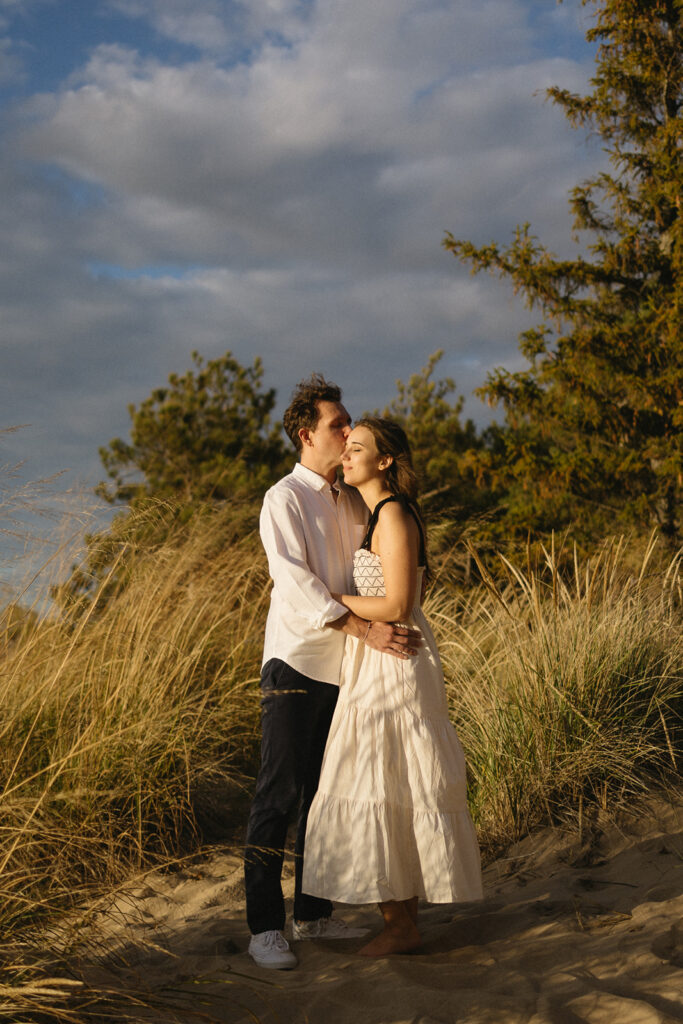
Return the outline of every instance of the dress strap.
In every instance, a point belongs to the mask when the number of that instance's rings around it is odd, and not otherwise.
[[[412,516],[417,524],[419,532],[420,542],[418,565],[426,565],[426,551],[423,527],[419,516],[416,510],[410,501],[402,495],[390,495],[390,496],[378,502],[373,511],[370,517],[366,533],[360,548],[370,550],[372,538],[378,520],[379,512],[385,504],[396,501],[400,503],[405,510]]]

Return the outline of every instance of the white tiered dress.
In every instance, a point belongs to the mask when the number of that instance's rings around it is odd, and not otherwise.
[[[475,900],[482,896],[480,859],[476,833],[466,805],[466,771],[463,750],[448,715],[442,670],[433,634],[420,607],[421,570],[409,625],[420,630],[424,641],[418,654],[405,661],[376,651],[347,636],[339,696],[326,747],[319,786],[308,816],[302,891],[338,902],[358,904],[422,897],[435,904]],[[354,583],[360,596],[384,596],[384,583],[379,556],[365,549],[354,554]]]

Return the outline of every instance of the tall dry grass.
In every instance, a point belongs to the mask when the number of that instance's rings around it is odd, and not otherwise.
[[[632,571],[633,553],[623,541],[609,541],[593,559],[567,561],[565,554],[541,547],[537,563],[529,550],[525,565],[516,565],[501,555],[486,565],[474,550],[482,583],[467,593],[454,594],[449,587],[436,587],[427,607],[440,645],[452,714],[468,757],[471,809],[484,846],[494,850],[529,833],[535,826],[585,814],[589,805],[607,808],[631,799],[650,785],[675,776],[679,766],[683,702],[683,659],[681,554],[663,563],[654,537],[644,550],[638,570]]]
[[[219,821],[225,804],[253,761],[256,739],[258,702],[253,689],[258,676],[267,590],[265,569],[254,535],[226,542],[225,518],[209,514],[177,529],[151,551],[130,543],[117,554],[126,564],[126,585],[113,598],[106,575],[87,610],[73,615],[55,613],[18,628],[16,609],[9,609],[0,623],[0,928],[5,935],[55,908],[69,905],[94,883],[111,884],[133,869],[185,851],[212,815]],[[164,518],[168,511],[160,506],[141,515]],[[114,560],[107,575],[113,578],[121,566]],[[139,536],[149,534],[142,522]]]
[[[258,746],[258,675],[269,589],[265,561],[256,532],[235,536],[227,510],[196,516],[176,527],[173,511],[160,506],[141,512],[87,606],[44,615],[39,597],[35,613],[8,606],[0,622],[0,1019],[74,1019],[56,982],[41,981],[43,967],[17,957],[11,938],[22,939],[39,924],[143,867],[190,850],[208,834],[230,836],[230,802],[255,765]],[[681,558],[662,566],[653,541],[634,573],[632,551],[621,542],[606,544],[597,559],[567,564],[551,548],[537,564],[516,565],[502,557],[488,567],[475,555],[483,583],[464,589],[437,582],[426,603],[442,652],[452,713],[468,757],[472,811],[484,846],[493,851],[544,822],[577,813],[591,801],[604,804],[627,797],[679,765],[683,673]]]
[[[125,585],[112,597],[110,582],[121,568],[115,559],[86,612],[27,618],[23,627],[11,606],[0,620],[0,927],[6,933],[72,901],[94,882],[108,884],[141,867],[192,848],[213,826],[225,837],[230,829],[229,800],[256,762],[258,731],[257,682],[268,593],[266,563],[254,532],[234,540],[222,514],[205,515],[169,533],[163,543],[128,542],[117,555],[126,564]],[[537,565],[518,566],[501,556],[488,568],[476,554],[482,583],[466,589],[436,584],[426,608],[437,633],[453,716],[468,757],[472,810],[484,844],[494,849],[585,805],[626,795],[678,766],[683,678],[680,557],[662,566],[652,542],[635,574],[627,545],[608,542],[595,559],[560,570],[566,561],[550,549]],[[142,512],[141,528],[128,536],[159,536],[154,520],[168,515],[162,506]]]

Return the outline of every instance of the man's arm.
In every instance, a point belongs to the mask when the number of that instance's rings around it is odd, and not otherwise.
[[[372,648],[404,660],[415,654],[422,641],[421,634],[417,631],[407,627],[385,622],[371,622],[356,615],[348,610],[345,615],[328,623],[329,627],[340,630],[349,635],[356,637]]]
[[[419,632],[384,622],[372,622],[355,615],[333,597],[323,583],[309,568],[302,520],[292,496],[269,491],[265,496],[260,519],[260,535],[268,560],[270,574],[275,588],[294,613],[307,619],[314,629],[335,628],[364,641],[369,647],[405,660],[414,653],[422,641]]]
[[[345,607],[332,597],[326,586],[309,568],[304,526],[297,503],[291,494],[270,490],[265,496],[260,518],[260,535],[267,556],[270,574],[278,594],[297,616],[306,619],[313,628],[322,629],[346,612]]]

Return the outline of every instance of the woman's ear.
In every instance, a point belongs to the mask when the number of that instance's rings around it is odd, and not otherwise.
[[[392,455],[385,455],[380,458],[378,465],[379,470],[387,470],[394,460]]]

